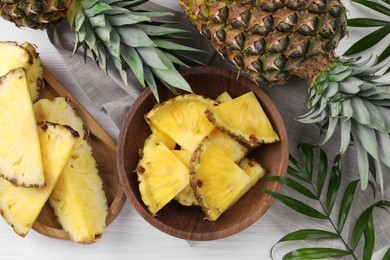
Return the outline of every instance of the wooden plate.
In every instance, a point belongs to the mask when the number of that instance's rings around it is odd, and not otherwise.
[[[145,140],[151,133],[149,126],[144,119],[144,115],[156,105],[156,101],[148,88],[140,96],[129,110],[123,123],[118,143],[118,169],[122,186],[130,202],[141,216],[153,226],[170,235],[188,240],[213,240],[229,236],[241,231],[257,221],[270,207],[275,199],[260,191],[260,189],[267,189],[276,192],[280,190],[281,183],[261,180],[246,194],[220,217],[217,221],[213,222],[204,219],[204,215],[200,207],[186,207],[174,202],[170,203],[158,212],[158,216],[152,216],[143,203],[139,192],[137,176],[135,171],[139,158],[139,151],[143,146]],[[254,92],[280,138],[278,143],[263,145],[250,153],[247,157],[256,159],[267,169],[268,175],[275,176],[285,175],[288,162],[288,143],[287,136],[283,121],[277,109],[267,95],[253,82],[243,77],[238,77],[237,73],[218,68],[202,67],[185,70],[181,73],[190,85],[195,93],[211,98],[215,98],[225,90],[234,98],[250,91]],[[161,102],[170,98],[174,95],[165,88],[160,87],[159,91]]]
[[[104,190],[106,194],[109,209],[106,221],[107,225],[111,223],[119,213],[124,204],[126,197],[120,184],[116,164],[116,143],[108,134],[94,119],[83,107],[76,99],[72,97],[56,78],[44,67],[44,74],[45,86],[41,91],[40,98],[66,97],[70,97],[73,105],[78,112],[85,125],[90,130],[90,140],[93,150],[93,154],[97,162],[100,175],[103,180]],[[68,240],[69,236],[62,228],[58,222],[50,206],[46,203],[33,227],[34,230],[44,235],[52,238]]]

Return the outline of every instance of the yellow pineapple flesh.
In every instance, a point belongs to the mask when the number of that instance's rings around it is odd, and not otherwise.
[[[239,164],[238,164],[240,168],[244,170],[246,174],[250,177],[251,181],[249,183],[243,191],[243,195],[253,187],[261,178],[265,176],[266,172],[265,168],[262,167],[261,164],[253,160],[247,159],[249,158],[245,158],[241,160]]]
[[[165,134],[155,127],[150,127],[152,132],[153,133],[157,136],[159,140],[163,142],[170,150],[173,150],[175,148],[176,144],[176,143],[172,138]]]
[[[227,91],[224,91],[223,93],[218,96],[215,100],[219,103],[223,103],[227,101],[229,101],[233,99]]]
[[[189,206],[198,205],[198,203],[196,199],[194,191],[190,184],[188,184],[183,190],[176,195],[174,199],[178,201],[181,204],[185,206]],[[189,172],[190,166],[190,162],[192,154],[190,152],[183,150],[172,150],[172,153],[185,165],[188,170],[188,174]]]
[[[219,149],[223,150],[233,161],[237,163],[241,161],[250,150],[244,145],[238,141],[227,134],[223,132],[219,129],[215,128],[210,134],[209,136],[212,142],[213,142],[217,145]]]
[[[252,148],[256,147],[264,143],[272,143],[280,140],[277,134],[274,130],[268,118],[253,92],[248,92],[248,93],[214,107],[207,109],[206,114],[210,122],[223,131],[228,133],[233,136],[238,140],[245,143]]]
[[[1,106],[0,113],[0,176],[19,186],[30,187],[30,186],[41,187],[45,186],[45,177],[43,171],[38,133],[27,82],[26,74],[24,69],[18,68],[11,71],[0,79],[0,102]]]
[[[201,96],[193,94],[187,94],[178,96],[158,105],[145,115],[145,118],[150,126],[157,128],[160,131],[171,137],[182,149],[193,152],[204,137],[212,131],[214,127],[207,119],[204,113],[205,110],[216,105],[218,103],[210,99],[207,99]]]
[[[146,140],[142,152],[142,156],[139,162],[136,170],[139,183],[139,188],[143,202],[147,207],[150,212],[154,215],[168,203],[181,191],[189,184],[189,176],[187,167],[152,133]]]
[[[191,184],[195,192],[196,197],[204,212],[208,219],[214,221],[218,219],[223,212],[224,212],[242,196],[244,191],[251,181],[251,178],[235,163],[228,156],[224,151],[220,149],[206,137],[199,146],[191,160]]]
[[[106,196],[103,187],[103,182],[99,174],[96,161],[92,153],[92,148],[88,142],[89,138],[88,131],[85,131],[82,120],[72,106],[69,99],[63,98],[57,98],[50,100],[46,99],[42,99],[34,104],[34,111],[38,120],[48,120],[62,124],[68,125],[80,132],[81,138],[77,143],[50,197],[49,201],[53,210],[64,230],[68,232],[71,239],[76,242],[86,244],[95,242],[104,232],[106,225],[106,219],[108,208]]]
[[[43,167],[47,185],[43,188],[28,188],[15,186],[6,180],[0,178],[0,211],[8,224],[11,225],[16,233],[24,237],[29,231],[33,225],[44,205],[48,199],[68,159],[74,146],[79,138],[78,133],[68,127],[56,124],[46,122],[42,122],[38,128],[43,162]]]
[[[41,61],[39,56],[35,49],[32,45],[28,43],[24,43],[23,45],[19,45],[15,42],[0,42],[0,57],[1,61],[0,66],[0,76],[5,75],[9,71],[13,69],[19,68],[23,68],[26,70],[27,78],[29,89],[30,97],[33,102],[37,100],[39,96],[39,91],[43,86],[43,71]]]

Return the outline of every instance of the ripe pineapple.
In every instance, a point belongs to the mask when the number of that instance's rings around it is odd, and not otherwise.
[[[21,67],[25,69],[26,71],[30,95],[33,102],[37,100],[39,96],[39,91],[43,86],[44,83],[43,78],[43,71],[41,61],[39,55],[32,44],[26,43],[19,45],[15,42],[0,42],[0,57],[2,61],[0,64],[0,76],[3,76],[11,70]]]
[[[217,103],[212,100],[204,98],[202,96],[191,94],[187,94],[185,95],[181,95],[166,101],[158,105],[145,115],[145,118],[149,125],[156,128],[170,137],[185,150],[192,152],[196,149],[201,140],[213,130],[214,126],[210,123],[208,121],[204,113],[206,109],[216,105]]]
[[[174,199],[178,201],[181,204],[185,206],[189,206],[198,205],[198,203],[196,199],[194,191],[190,184],[188,182],[188,185],[180,192],[176,195]],[[189,152],[184,150],[172,150],[171,152],[185,165],[188,170],[188,175],[189,173],[191,156],[193,155]],[[189,179],[189,174],[188,177]]]
[[[245,159],[241,160],[239,164],[238,164],[240,168],[244,170],[247,175],[251,178],[251,180],[247,187],[244,189],[243,194],[244,194],[258,182],[261,178],[265,176],[266,172],[266,171],[261,165],[261,164],[253,160],[247,159],[249,158],[243,158]]]
[[[165,134],[155,127],[150,127],[153,134],[155,134],[158,138],[160,140],[164,143],[167,147],[168,148],[172,150],[175,148],[176,144],[176,143],[172,138]]]
[[[41,150],[46,181],[46,186],[43,188],[28,188],[15,186],[6,180],[0,178],[0,211],[8,224],[11,225],[16,233],[23,237],[28,233],[41,211],[44,205],[48,199],[71,153],[71,152],[79,137],[78,133],[69,127],[47,122],[42,122],[38,127]]]
[[[189,176],[187,167],[158,139],[156,135],[151,134],[145,142],[142,152],[142,155],[136,170],[138,176],[139,188],[143,202],[144,202],[150,212],[154,215],[177,195],[181,191],[189,184]]]
[[[191,160],[191,177],[190,181],[195,193],[197,199],[207,217],[211,220],[214,221],[241,197],[250,183],[251,183],[251,179],[245,172],[245,171],[232,161],[224,151],[220,149],[206,137],[199,146]]]
[[[228,92],[224,91],[226,92],[224,92],[218,96],[215,100],[220,103],[224,103],[225,102],[233,99]]]
[[[19,27],[30,27],[36,29],[45,29],[56,24],[61,18],[66,17],[72,29],[75,33],[75,52],[81,45],[85,51],[89,50],[98,64],[103,70],[107,70],[107,64],[112,62],[121,75],[123,80],[127,85],[127,74],[126,69],[130,68],[136,77],[143,86],[149,86],[158,100],[158,96],[155,79],[159,80],[170,88],[184,89],[189,91],[190,87],[177,70],[176,65],[185,65],[183,61],[189,60],[186,55],[187,51],[193,52],[198,50],[178,44],[173,41],[177,33],[187,32],[184,30],[172,28],[163,25],[171,23],[165,18],[173,14],[166,12],[159,12],[143,11],[142,4],[147,1],[131,0],[107,1],[103,0],[48,0],[44,1],[30,0],[0,0],[0,15],[5,19],[13,22]]]
[[[9,71],[5,76],[0,77],[0,102],[1,106],[0,113],[0,171],[0,176],[10,181],[15,185],[28,187],[33,186],[42,188],[45,184],[45,178],[42,166],[40,147],[37,128],[32,106],[25,70],[20,68]]]
[[[76,242],[86,244],[95,242],[103,234],[106,224],[106,219],[108,208],[102,180],[99,175],[96,162],[92,154],[92,148],[89,143],[89,134],[84,128],[82,120],[72,106],[69,99],[59,97],[51,100],[46,99],[42,99],[34,104],[34,111],[38,120],[48,120],[63,124],[68,125],[79,132],[81,137],[75,146],[69,159],[63,170],[61,175],[50,197],[49,201],[59,222],[65,231],[69,233],[71,239]]]
[[[390,144],[390,126],[388,118],[390,99],[390,93],[386,88],[389,84],[380,69],[386,65],[369,59],[361,62],[353,58],[336,57],[334,50],[346,32],[346,9],[339,0],[320,1],[272,0],[215,1],[193,0],[180,0],[183,9],[196,28],[227,61],[233,64],[241,71],[259,82],[269,85],[282,83],[292,76],[298,76],[309,80],[310,95],[307,104],[309,112],[300,118],[301,123],[315,123],[322,122],[328,129],[324,142],[331,137],[338,124],[341,130],[340,154],[345,153],[352,136],[357,150],[362,189],[366,189],[368,182],[369,168],[374,167],[377,172],[382,172],[380,164],[390,166],[387,148]],[[377,178],[383,183],[382,174],[377,174]]]
[[[272,143],[279,140],[279,138],[253,92],[248,92],[248,93],[214,107],[207,109],[205,113],[210,122],[211,122],[217,127],[233,136],[238,140],[246,144],[250,147],[253,148],[263,143]]]
[[[209,136],[212,142],[213,142],[217,145],[219,149],[223,150],[229,157],[232,160],[237,163],[241,161],[244,157],[250,150],[245,146],[227,134],[223,132],[219,129],[218,128],[214,128],[214,129],[210,134]]]

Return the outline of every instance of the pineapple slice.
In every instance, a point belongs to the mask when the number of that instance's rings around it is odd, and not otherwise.
[[[207,119],[204,113],[205,109],[218,105],[215,101],[193,94],[187,94],[178,96],[158,105],[145,115],[145,118],[150,126],[154,127],[169,136],[184,149],[190,152],[194,151],[205,136],[209,134],[214,128],[214,127]]]
[[[228,92],[224,91],[226,92],[224,92],[218,96],[215,100],[219,103],[223,103],[227,101],[229,101],[233,99]]]
[[[253,187],[261,178],[265,176],[266,172],[266,171],[261,165],[261,164],[253,160],[247,159],[249,158],[245,158],[239,163],[239,167],[245,171],[247,175],[251,178],[251,180],[247,187],[243,190],[243,195]]]
[[[46,179],[46,186],[43,188],[32,188],[18,187],[13,185],[4,179],[0,179],[0,211],[8,224],[10,224],[16,233],[24,237],[30,230],[51,193],[71,153],[71,152],[79,137],[78,133],[69,127],[47,122],[42,122],[39,127],[39,136],[43,161],[43,167]]]
[[[188,170],[184,164],[152,133],[146,140],[142,152],[142,157],[139,162],[136,171],[138,176],[139,188],[143,202],[144,202],[150,212],[154,215],[177,195],[181,191],[189,184],[189,177]]]
[[[181,205],[188,206],[199,205],[196,199],[194,191],[190,184],[188,184],[183,190],[176,195],[174,199],[178,201]],[[189,174],[190,162],[192,154],[190,152],[183,150],[172,150],[172,153],[177,156],[178,159],[185,165],[188,170]]]
[[[0,102],[1,106],[0,113],[1,126],[0,131],[0,176],[9,180],[16,185],[28,187],[33,186],[42,188],[45,184],[45,178],[42,166],[40,147],[38,133],[27,82],[25,70],[21,68],[11,70],[11,71],[0,79]]]
[[[191,184],[195,192],[197,199],[208,219],[214,221],[243,195],[243,193],[251,181],[251,178],[236,164],[230,159],[224,151],[220,149],[207,137],[206,137],[199,146],[191,160]]]
[[[84,127],[81,119],[70,103],[69,99],[63,98],[56,98],[51,100],[46,99],[42,99],[34,104],[34,111],[38,120],[46,120],[68,125],[79,132],[81,137],[77,143],[57,183],[49,200],[54,212],[65,231],[69,233],[71,239],[76,242],[85,244],[94,242],[103,234],[106,224],[106,219],[108,208],[106,196],[103,187],[103,182],[99,174],[96,161],[92,154],[92,149],[88,141],[90,137]]]
[[[167,146],[168,149],[173,150],[175,148],[176,144],[176,142],[170,137],[159,130],[155,127],[150,127],[152,132],[153,133],[157,136],[160,141],[163,142],[165,146]]]
[[[225,102],[215,107],[211,107],[205,112],[210,122],[211,122],[217,127],[233,136],[238,140],[246,144],[252,148],[256,147],[264,143],[272,143],[278,141],[279,139],[270,122],[253,92],[249,92],[230,101]]]
[[[29,43],[25,43],[21,46],[14,42],[0,42],[0,57],[2,62],[0,64],[0,76],[5,75],[9,71],[13,69],[21,67],[26,70],[30,96],[33,102],[37,100],[39,96],[39,91],[43,86],[43,71],[41,61],[38,54],[33,46]]]
[[[212,141],[232,159],[230,160],[232,160],[237,163],[241,161],[249,151],[249,149],[235,139],[231,137],[217,128],[215,128],[210,134],[209,136],[211,140]]]

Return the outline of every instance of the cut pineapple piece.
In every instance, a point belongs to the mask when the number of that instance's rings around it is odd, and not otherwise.
[[[38,133],[27,83],[25,69],[20,68],[12,70],[0,79],[0,105],[1,103],[0,115],[0,176],[19,186],[30,187],[30,186],[41,187],[45,186],[45,178],[42,167],[40,147]]]
[[[209,136],[211,140],[212,141],[231,158],[233,161],[237,163],[241,161],[249,151],[249,149],[245,146],[227,134],[223,132],[217,128],[215,128],[210,134]]]
[[[206,137],[199,146],[191,160],[191,184],[195,192],[196,197],[204,212],[209,219],[214,221],[243,195],[243,192],[251,181],[251,178],[220,149]]]
[[[245,158],[239,163],[239,167],[245,171],[247,175],[251,178],[251,180],[247,187],[243,190],[243,195],[253,187],[261,178],[265,176],[266,172],[266,171],[261,165],[261,164],[253,160],[247,159],[249,158]]]
[[[177,195],[181,191],[189,184],[189,177],[188,170],[184,164],[152,133],[145,142],[142,153],[142,157],[139,162],[136,171],[138,176],[139,188],[143,202],[144,202],[150,212],[154,215]]]
[[[80,134],[81,138],[85,138],[86,132],[84,128],[83,123],[77,112],[73,107],[69,98],[57,97],[53,99],[41,99],[33,105],[34,112],[38,122],[41,121],[48,121],[71,126],[76,131]]]
[[[152,132],[153,133],[157,136],[160,141],[163,142],[168,149],[173,150],[175,148],[176,144],[176,142],[170,137],[159,130],[155,127],[150,127]]]
[[[214,127],[207,119],[204,113],[206,109],[214,106],[218,103],[214,101],[195,94],[187,94],[178,96],[158,105],[149,112],[145,117],[149,125],[156,128],[170,137],[184,149],[190,152],[193,152],[204,137],[212,131]]]
[[[18,187],[13,185],[4,179],[0,179],[0,211],[8,224],[11,225],[16,233],[24,237],[30,230],[51,193],[70,155],[72,150],[78,139],[78,133],[71,128],[52,123],[42,122],[39,128],[39,136],[43,161],[43,168],[45,173],[46,185],[44,188],[32,188]]]
[[[92,155],[92,149],[86,139],[80,139],[76,145],[50,197],[49,201],[53,210],[64,230],[68,232],[71,239],[76,242],[84,244],[94,243],[104,233],[108,208],[102,180],[99,175],[95,159]]]
[[[68,232],[71,239],[76,242],[85,244],[94,242],[103,234],[106,224],[106,218],[108,209],[106,196],[103,187],[103,182],[99,174],[96,161],[92,154],[92,149],[88,141],[89,137],[88,133],[85,129],[82,121],[70,103],[69,99],[61,98],[56,98],[52,100],[42,99],[34,104],[34,111],[38,120],[48,120],[67,125],[80,132],[81,138],[77,143],[54,189],[49,201],[58,219],[64,230]]]
[[[174,199],[178,201],[181,205],[188,206],[199,205],[196,199],[194,191],[190,184],[188,184],[181,192],[176,195]],[[185,165],[188,170],[189,174],[190,162],[192,154],[190,152],[183,150],[172,150],[172,153],[177,156],[181,162]]]
[[[229,101],[223,103],[217,106],[207,109],[206,114],[210,122],[212,122],[215,126],[228,133],[236,137],[236,139],[247,144],[252,148],[256,147],[263,143],[272,143],[278,141],[279,139],[270,122],[253,92],[248,92],[248,93]]]
[[[38,54],[35,49],[30,43],[26,43],[21,46],[14,42],[0,42],[0,56],[1,60],[0,67],[0,76],[5,75],[9,71],[20,67],[26,69],[27,78],[29,89],[30,96],[32,101],[36,101],[39,95],[39,91],[43,86],[43,71],[41,61]]]
[[[229,101],[233,99],[228,92],[225,91],[216,98],[216,101],[220,103],[225,103],[223,102]]]

